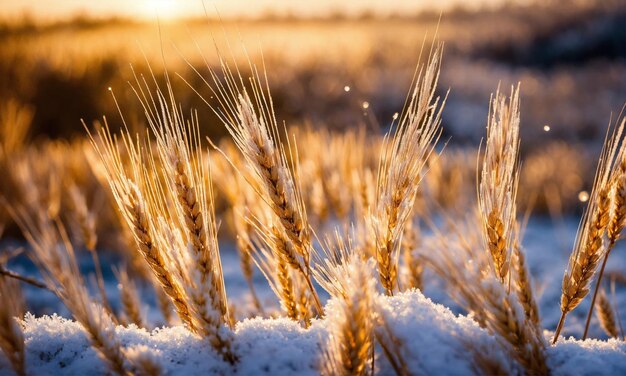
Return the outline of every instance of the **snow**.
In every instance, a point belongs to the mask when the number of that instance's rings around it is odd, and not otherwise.
[[[166,373],[172,375],[214,375],[225,374],[254,375],[318,375],[317,364],[323,357],[323,350],[327,335],[328,319],[315,320],[309,329],[303,329],[296,323],[284,318],[255,318],[238,322],[235,331],[235,348],[241,359],[234,369],[224,363],[206,342],[196,337],[181,326],[158,328],[150,332],[132,325],[128,327],[117,326],[116,332],[126,350],[152,355]],[[409,291],[393,297],[378,296],[377,300],[395,336],[401,340],[410,368],[421,373],[436,374],[444,370],[446,374],[461,375],[472,373],[471,354],[464,343],[470,339],[472,346],[478,346],[506,361],[506,355],[502,353],[492,336],[469,317],[455,314],[447,308],[430,300],[417,291]],[[76,322],[55,315],[38,317],[28,314],[23,321],[26,346],[27,372],[36,375],[66,375],[105,374],[107,369],[89,344],[84,332]],[[562,339],[554,346],[548,348],[549,362],[554,375],[602,375],[626,374],[626,342],[614,340],[610,341]],[[379,356],[376,360],[377,374],[391,374],[392,370],[384,358]],[[0,363],[0,374],[11,374],[4,358]],[[546,331],[546,340],[553,334]],[[326,308],[333,305],[331,300]]]
[[[573,338],[567,339],[561,338],[554,347],[548,347],[548,361],[549,365],[553,371],[552,375],[622,375],[626,374],[626,342],[614,339],[603,341],[592,339],[588,339],[584,341],[577,340]],[[549,337],[552,338],[552,332],[549,332]]]

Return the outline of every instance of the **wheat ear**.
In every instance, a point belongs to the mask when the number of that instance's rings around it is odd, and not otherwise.
[[[299,316],[293,283],[290,273],[289,265],[284,255],[282,254],[276,254],[276,274],[280,289],[279,295],[281,299],[281,304],[287,315],[287,316],[293,320],[298,321]]]
[[[370,214],[378,265],[379,278],[387,295],[392,295],[397,286],[397,276],[400,241],[405,224],[410,218],[417,193],[417,189],[422,177],[422,171],[441,133],[441,114],[445,101],[434,95],[438,80],[442,49],[442,45],[437,45],[431,53],[427,65],[419,67],[412,92],[398,124],[394,129],[391,139],[387,139],[381,153],[376,190],[376,201]]]
[[[486,246],[492,258],[492,264],[496,275],[503,284],[508,273],[510,255],[516,218],[516,206],[515,202],[519,177],[518,161],[519,157],[519,127],[520,117],[519,106],[519,84],[516,88],[512,88],[510,97],[508,99],[498,91],[492,99],[488,121],[486,147],[483,159],[481,177],[478,194],[480,211],[482,215],[484,237]]]
[[[250,61],[251,76],[247,78],[248,86],[238,69],[235,74],[220,55],[221,77],[212,69],[208,67],[214,86],[207,85],[219,103],[218,107],[211,106],[208,101],[204,100],[225,125],[252,172],[256,192],[261,199],[273,211],[285,234],[304,262],[304,276],[317,312],[323,315],[323,309],[318,295],[311,279],[311,269],[309,263],[312,246],[309,231],[309,224],[301,188],[297,183],[298,160],[296,146],[292,146],[287,135],[286,144],[281,142],[281,133],[276,119],[266,75],[262,79],[257,68]],[[251,87],[249,92],[245,86]]]
[[[155,238],[154,212],[155,208],[145,199],[137,183],[143,184],[146,172],[142,168],[141,153],[128,134],[123,134],[122,139],[125,151],[130,159],[129,164],[134,181],[128,177],[117,140],[113,138],[105,121],[105,126],[98,128],[97,135],[90,135],[93,147],[99,159],[122,217],[132,233],[137,248],[165,293],[171,299],[179,318],[195,333],[196,328],[192,320],[183,289],[167,267],[166,259]]]
[[[601,284],[608,258],[626,224],[626,149],[623,145],[618,156],[620,160],[619,166],[613,174],[613,179],[611,218],[607,230],[607,236],[609,241],[607,245],[594,290],[594,292],[588,314],[582,339],[586,339],[599,288]],[[626,117],[622,122],[622,128],[626,121]]]
[[[562,284],[561,307],[562,314],[556,329],[553,344],[556,342],[564,324],[566,315],[580,304],[589,292],[589,286],[598,266],[600,259],[603,255],[604,241],[604,236],[610,221],[611,213],[611,177],[615,168],[616,155],[622,155],[625,151],[619,151],[624,149],[622,138],[625,121],[623,121],[605,141],[599,163],[590,200],[578,232],[573,252],[570,256],[568,268],[565,273]]]
[[[161,206],[160,215],[162,234],[170,233],[174,236],[159,237],[160,241],[166,240],[163,246],[170,244],[169,239],[175,239],[173,252],[181,255],[178,259],[182,261],[176,271],[188,298],[188,305],[198,332],[208,339],[212,346],[227,361],[233,365],[238,359],[232,350],[232,332],[223,329],[229,325],[228,303],[225,289],[218,242],[210,164],[202,151],[199,125],[197,112],[191,111],[190,116],[186,118],[181,107],[177,105],[169,77],[165,74],[167,90],[162,91],[157,85],[148,99],[145,93],[150,93],[150,86],[136,76],[136,84],[133,88],[144,109],[144,114],[155,137],[160,164],[153,163],[149,164],[153,176],[164,175],[164,183],[161,190],[156,190],[161,202],[174,201],[175,205],[169,206]],[[176,227],[163,223],[162,219],[172,219]]]

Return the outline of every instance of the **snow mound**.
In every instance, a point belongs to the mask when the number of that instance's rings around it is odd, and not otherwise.
[[[116,331],[126,350],[150,353],[168,375],[215,375],[228,374],[251,375],[317,375],[329,326],[327,320],[316,320],[309,329],[303,329],[296,323],[284,318],[272,319],[254,318],[238,323],[235,330],[235,348],[241,359],[236,367],[231,367],[222,361],[206,342],[196,337],[181,326],[159,328],[150,332],[132,325],[128,327],[118,326]],[[446,307],[434,303],[417,291],[411,291],[392,297],[378,297],[379,303],[393,333],[403,344],[405,358],[416,373],[461,375],[474,373],[468,346],[476,346],[509,364],[508,357],[498,346],[494,337],[480,327],[468,316],[456,316]],[[87,337],[79,324],[56,315],[37,318],[29,314],[23,321],[26,346],[27,373],[35,375],[64,375],[107,374],[107,368],[90,346]],[[626,374],[626,342],[614,340],[604,341],[592,340],[582,341],[561,339],[556,345],[548,348],[549,363],[554,375]],[[376,358],[377,374],[394,374],[383,356]],[[0,374],[12,374],[6,361],[3,357],[0,361]],[[325,309],[331,310],[334,304],[331,300]],[[546,331],[546,337],[552,336]]]

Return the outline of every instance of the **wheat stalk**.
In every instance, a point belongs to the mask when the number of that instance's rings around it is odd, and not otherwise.
[[[446,282],[446,287],[451,298],[467,311],[472,313],[474,319],[481,327],[485,327],[485,317],[480,296],[472,286],[483,281],[488,273],[483,273],[490,268],[490,256],[482,250],[482,228],[480,224],[478,211],[461,221],[454,221],[450,219],[447,227],[441,230],[431,224],[431,228],[434,236],[424,242],[425,251],[419,254],[421,258],[430,269]]]
[[[254,272],[252,255],[253,251],[253,245],[250,236],[253,230],[252,226],[248,223],[242,215],[238,214],[239,210],[233,208],[233,218],[237,235],[236,236],[236,242],[240,257],[240,266],[245,279],[251,294],[254,306],[259,312],[263,313],[263,308],[255,289],[253,276]]]
[[[510,369],[511,367],[499,358],[490,353],[486,345],[478,345],[470,340],[464,340],[463,343],[467,350],[472,353],[472,359],[476,374],[481,374],[493,376],[505,376],[511,374]]]
[[[70,204],[74,218],[73,221],[80,232],[80,240],[90,253],[94,264],[97,287],[104,307],[114,320],[116,320],[107,295],[106,293],[104,279],[101,266],[96,248],[97,241],[96,222],[94,214],[89,212],[87,205],[85,196],[73,182],[68,188],[68,192]]]
[[[376,340],[382,349],[385,356],[389,362],[397,376],[411,376],[412,374],[409,368],[406,360],[404,343],[394,332],[389,324],[387,317],[380,307],[376,307],[375,326],[374,332]]]
[[[154,291],[157,299],[157,303],[163,319],[166,324],[173,324],[172,309],[172,301],[164,291],[160,283],[156,281],[154,277],[151,277],[150,280],[153,286]]]

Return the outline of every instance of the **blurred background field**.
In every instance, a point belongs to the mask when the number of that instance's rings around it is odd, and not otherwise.
[[[248,59],[259,66],[264,62],[278,119],[286,124],[342,132],[362,128],[380,137],[403,106],[424,42],[427,46],[435,35],[446,43],[439,89],[442,96],[449,92],[443,115],[443,143],[448,143],[439,164],[432,165],[424,184],[425,198],[446,211],[465,212],[475,204],[476,152],[485,131],[490,94],[500,85],[507,94],[510,86],[521,81],[521,129],[522,167],[519,196],[520,212],[532,207],[534,216],[529,227],[529,260],[532,272],[540,278],[547,327],[554,327],[558,318],[559,285],[584,203],[608,124],[615,121],[626,101],[626,3],[622,1],[573,1],[501,2],[489,7],[451,8],[443,12],[332,14],[310,16],[279,14],[219,18],[209,8],[209,16],[183,20],[98,17],[93,14],[43,21],[27,17],[5,17],[0,28],[0,122],[2,137],[2,165],[7,173],[0,183],[0,195],[12,201],[66,215],[70,224],[73,199],[56,190],[74,186],[83,189],[87,205],[97,216],[98,249],[111,250],[126,249],[109,197],[89,168],[84,151],[86,134],[81,118],[89,125],[106,115],[113,129],[123,124],[108,87],[114,92],[126,120],[136,131],[145,126],[141,106],[127,83],[136,73],[161,77],[168,71],[182,109],[197,108],[202,131],[217,142],[227,131],[192,88],[198,88],[207,99],[211,95],[197,72],[208,77],[208,68],[218,65],[213,43],[245,68]],[[236,252],[224,253],[226,284],[236,298],[248,291],[238,269]],[[28,304],[38,314],[59,311],[51,301],[57,299],[27,289]],[[117,285],[110,266],[125,257],[104,252],[101,257],[109,294],[115,297]],[[37,275],[23,254],[9,263],[16,271]],[[263,299],[272,295],[259,273],[255,275]],[[3,210],[5,234],[20,235]],[[434,285],[430,296],[452,305]],[[623,258],[607,269],[612,273],[623,269]],[[86,273],[94,270],[89,255],[83,259]],[[230,225],[220,212],[228,238]],[[580,331],[580,322],[574,322],[572,331]],[[307,149],[306,136],[298,146]],[[227,249],[235,249],[232,235]],[[626,295],[619,295],[623,306]]]
[[[154,22],[125,19],[101,20],[87,17],[53,21],[38,25],[32,22],[6,21],[0,38],[0,99],[16,101],[33,112],[31,137],[67,138],[84,134],[79,118],[89,122],[104,115],[116,118],[114,104],[106,89],[112,86],[125,112],[134,113],[137,102],[125,82],[132,78],[131,63],[139,73],[147,73],[147,61],[158,74],[166,66],[169,71],[178,73],[196,87],[200,82],[184,60],[206,74],[205,61],[213,67],[217,59],[212,47],[215,39],[224,51],[228,40],[236,60],[242,62],[244,44],[252,61],[258,64],[263,53],[278,116],[291,125],[309,122],[317,126],[344,129],[363,124],[376,127],[388,125],[393,114],[401,109],[424,40],[430,41],[436,31],[446,45],[440,91],[450,90],[444,123],[445,135],[455,144],[469,143],[475,145],[483,133],[489,95],[500,82],[503,87],[522,81],[522,134],[525,150],[556,140],[598,144],[611,115],[619,112],[626,96],[626,5],[619,1],[578,2],[566,1],[518,5],[501,5],[492,9],[470,10],[455,8],[440,13],[394,14],[383,17],[369,13],[351,16],[338,14],[301,19],[287,16],[272,16],[220,21],[208,9],[210,20],[200,17],[190,20]],[[192,90],[180,79],[173,79],[183,107],[199,108],[203,128],[211,135],[224,134],[223,129]],[[544,131],[544,125],[551,127],[548,135]]]

